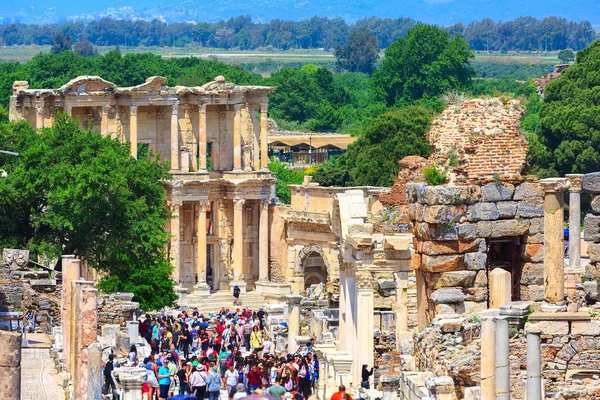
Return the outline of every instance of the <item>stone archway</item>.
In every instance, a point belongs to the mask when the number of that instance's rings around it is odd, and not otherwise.
[[[326,255],[324,253],[322,247],[315,245],[308,245],[301,250],[297,257],[294,269],[296,273],[301,273],[304,278],[303,290],[314,284],[322,283],[327,285],[329,267]]]

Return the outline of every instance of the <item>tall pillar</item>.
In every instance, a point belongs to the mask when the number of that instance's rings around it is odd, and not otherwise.
[[[97,289],[94,288],[95,282],[89,281],[76,280],[71,282],[72,299],[71,308],[71,324],[70,343],[71,349],[69,361],[71,375],[75,392],[74,397],[78,399],[86,396],[88,392],[88,365],[87,348],[97,340]]]
[[[0,343],[2,343],[3,353],[2,361],[0,359],[0,398],[5,399],[21,399],[21,357],[22,335],[17,332],[0,331]]]
[[[179,114],[179,102],[177,102],[172,105],[171,126],[171,164],[171,171],[179,170],[179,122],[178,118]]]
[[[207,142],[206,131],[207,127],[206,104],[200,104],[199,107],[199,170],[204,173],[207,169]]]
[[[234,112],[233,147],[233,169],[237,171],[241,170],[242,164],[242,157],[241,134],[241,104],[236,104],[232,107],[234,108]]]
[[[268,166],[268,127],[267,123],[268,103],[260,103],[261,116],[260,127],[260,147],[261,167],[265,170]]]
[[[70,347],[71,323],[71,305],[72,301],[71,282],[80,279],[81,271],[81,260],[76,260],[74,255],[62,255],[62,283],[61,306],[62,333],[63,358],[67,367],[69,367]]]
[[[101,109],[101,136],[103,137],[107,137],[108,135],[108,119],[111,107],[109,106],[102,106]]]
[[[489,317],[482,317],[481,322],[481,399],[495,399],[495,318]]]
[[[397,272],[394,274],[396,291],[397,302],[396,325],[396,337],[400,338],[400,332],[404,332],[408,331],[408,291],[407,293],[408,285],[408,272]],[[397,344],[400,345],[399,340],[397,340]]]
[[[65,107],[65,111],[69,118],[72,118],[73,114],[73,110],[72,112],[73,106],[69,104],[67,104],[63,107]]]
[[[541,362],[541,331],[537,330],[527,331],[527,370],[526,399],[529,400],[542,400]]]
[[[563,212],[564,204],[563,193],[570,185],[569,180],[565,178],[548,178],[540,180],[544,193],[544,298],[546,302],[555,303],[564,301],[564,234],[563,229],[564,219]]]
[[[339,271],[339,282],[338,286],[339,294],[339,327],[338,332],[339,350],[345,350],[347,345],[346,342],[348,336],[344,333],[347,331],[346,326],[346,308],[347,310],[346,288],[347,282],[346,277],[346,273],[345,269],[343,265],[341,265]]]
[[[137,105],[131,105],[130,108],[130,152],[131,156],[137,159],[138,132],[137,119]]]
[[[509,356],[509,329],[508,320],[503,318],[497,318],[495,322],[495,378],[494,383],[496,400],[510,400],[510,379]]]
[[[268,224],[269,216],[269,199],[262,199],[260,202],[260,215],[259,220],[260,224],[259,229],[259,281],[269,281],[269,222]]]
[[[428,299],[427,292],[427,285],[424,278],[423,272],[420,270],[415,270],[416,279],[417,309],[417,313],[418,331],[422,331],[427,324]]]
[[[569,195],[569,266],[573,268],[579,268],[581,265],[581,236],[580,232],[581,222],[581,204],[580,195],[582,188],[582,180],[583,174],[567,174],[566,176],[569,180],[570,184]]]
[[[196,270],[197,278],[197,284],[194,291],[199,291],[199,294],[204,295],[210,295],[210,288],[207,282],[207,246],[206,217],[207,203],[204,201],[198,201],[198,208],[197,231],[197,266]]]
[[[245,289],[245,282],[243,282],[244,273],[243,272],[243,208],[246,200],[241,198],[236,198],[233,200],[234,206],[234,222],[233,255],[233,279],[232,286],[238,285],[243,292]]]
[[[300,334],[300,303],[304,296],[298,295],[285,295],[288,301],[289,307],[288,332],[288,353],[292,354],[296,353],[298,347],[296,339]]]
[[[370,272],[358,272],[356,278],[356,285],[358,289],[356,320],[356,324],[357,334],[356,341],[353,374],[353,385],[359,386],[362,379],[361,374],[363,365],[367,364],[371,367],[373,366],[374,358],[373,332],[374,328],[374,309],[373,286],[373,280]]]
[[[171,225],[170,233],[171,235],[170,256],[172,260],[173,269],[172,276],[173,281],[179,284],[180,278],[180,213],[180,209],[183,203],[184,202],[175,200],[170,202],[171,211],[172,217],[170,221]]]
[[[36,104],[35,108],[36,110],[36,129],[40,129],[44,128],[44,117],[45,111],[44,102],[45,101],[41,100]]]

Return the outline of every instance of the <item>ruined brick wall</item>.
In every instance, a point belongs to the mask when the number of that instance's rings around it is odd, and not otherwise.
[[[470,99],[459,105],[450,105],[432,124],[428,137],[429,142],[433,150],[430,160],[449,168],[455,173],[457,182],[474,182],[500,174],[504,179],[518,177],[525,166],[528,144],[525,138],[520,134],[520,122],[525,110],[518,101],[495,98],[487,99]]]
[[[427,159],[419,156],[408,156],[399,161],[399,171],[398,176],[391,189],[387,192],[378,196],[382,204],[387,207],[393,206],[397,207],[406,205],[406,183],[412,183],[425,182],[423,174],[423,168],[431,164]]]

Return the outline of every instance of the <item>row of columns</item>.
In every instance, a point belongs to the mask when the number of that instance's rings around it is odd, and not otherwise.
[[[180,150],[179,141],[179,102],[175,102],[172,106],[171,121],[171,147],[170,152],[171,170],[180,170],[179,154]],[[199,104],[199,165],[197,169],[194,164],[194,170],[198,169],[203,172],[207,169],[206,159],[207,153],[207,104]],[[242,147],[241,142],[242,104],[234,104],[234,130],[233,134],[234,152],[234,170],[239,171],[242,167]],[[268,128],[267,123],[268,103],[260,103],[260,168],[266,168],[268,164]],[[130,105],[129,111],[130,133],[130,152],[132,157],[137,158],[138,132],[137,105]],[[112,106],[101,106],[101,135],[108,136],[108,118]],[[39,102],[36,106],[36,129],[44,128],[44,104]],[[72,116],[72,105],[65,105],[65,111]],[[247,102],[248,113],[252,112],[252,104]],[[186,113],[186,119],[190,115]]]
[[[197,202],[198,209],[197,228],[197,263],[196,267],[197,283],[197,288],[201,290],[209,289],[207,282],[207,238],[206,223],[207,201],[201,200]],[[240,281],[243,277],[243,212],[246,199],[234,197],[233,202],[233,232],[234,239],[233,246],[233,271],[234,281]],[[259,281],[268,281],[268,259],[269,251],[268,247],[269,225],[269,199],[261,199],[259,215]],[[180,252],[181,232],[180,220],[183,201],[174,200],[169,202],[172,214],[171,225],[171,256],[174,268],[173,277],[175,281],[180,281]]]

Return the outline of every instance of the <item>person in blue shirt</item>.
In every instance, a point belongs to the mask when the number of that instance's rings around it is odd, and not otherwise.
[[[159,399],[162,400],[166,400],[169,396],[169,390],[171,381],[171,377],[169,367],[170,360],[167,358],[165,358],[164,363],[159,369],[158,374],[158,381],[160,390]]]

